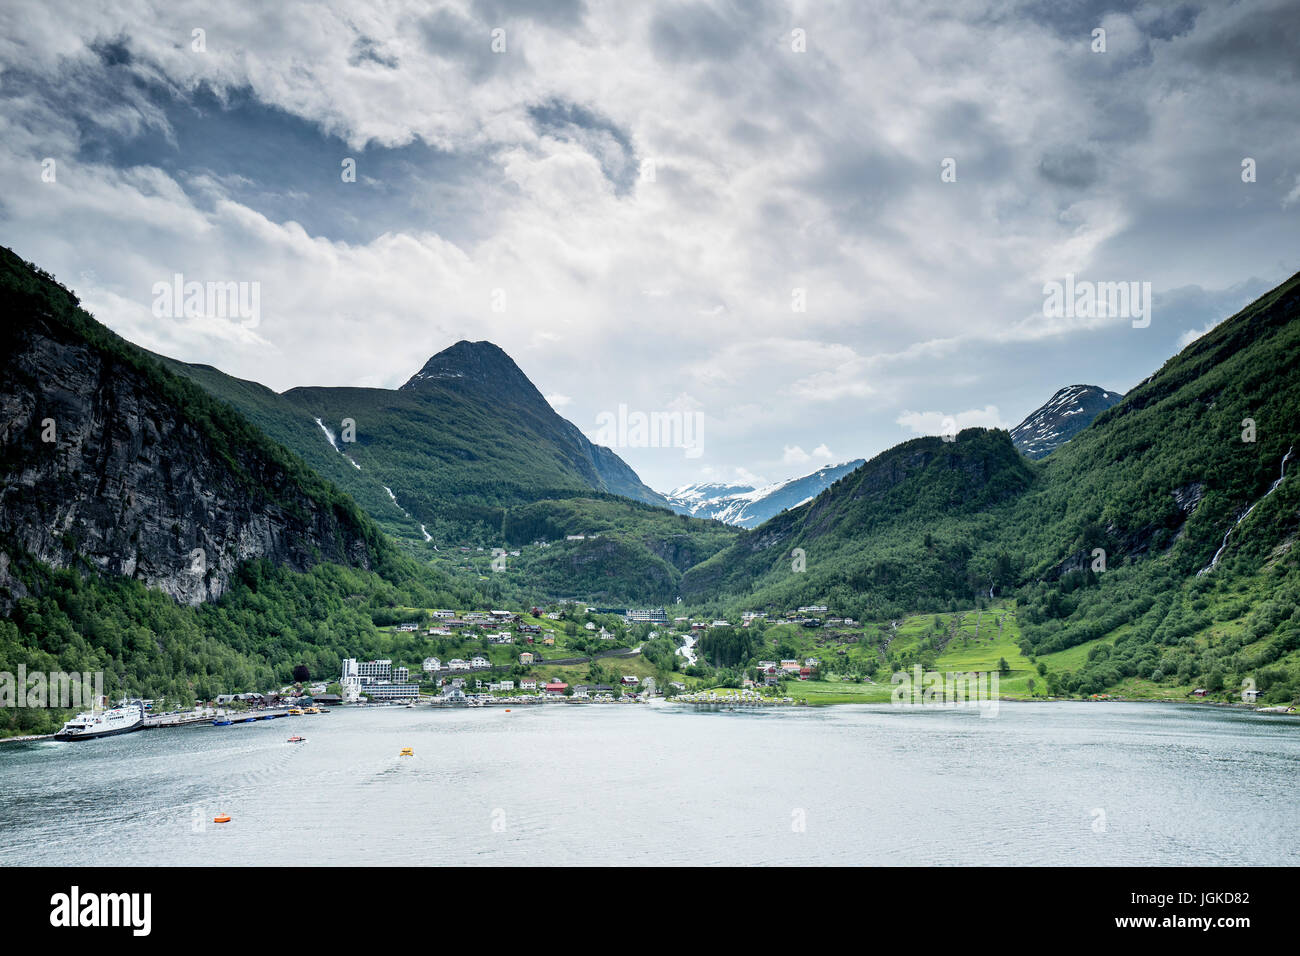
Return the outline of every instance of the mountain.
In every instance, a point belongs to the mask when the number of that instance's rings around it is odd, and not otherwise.
[[[371,569],[382,564],[392,549],[379,531],[347,497],[247,422],[188,381],[166,371],[147,353],[122,340],[78,308],[77,297],[7,249],[0,249],[0,302],[7,317],[0,334],[6,361],[0,369],[0,535],[6,566],[29,558],[55,568],[86,564],[106,573],[135,579],[193,605],[221,596],[241,563],[259,558],[302,571],[324,561]],[[8,603],[26,592],[21,582],[0,571],[0,584],[9,587]]]
[[[757,489],[752,486],[717,483],[697,483],[680,486],[665,495],[671,507],[683,513],[698,517],[715,519],[744,528],[754,528],[783,511],[811,500],[841,477],[864,464],[863,458],[846,463],[826,466],[809,475],[771,484]]]
[[[160,360],[226,402],[353,497],[383,529],[405,542],[406,548],[450,575],[483,576],[498,604],[508,598],[528,603],[547,597],[578,597],[607,604],[675,601],[683,573],[731,542],[738,532],[719,523],[671,513],[664,498],[646,487],[613,451],[590,443],[574,425],[559,416],[507,354],[492,343],[462,341],[435,355],[399,389],[303,387],[278,394],[259,384],[236,379],[210,367]],[[504,574],[489,573],[491,548],[504,546],[522,553],[510,556]],[[462,557],[458,546],[469,545],[471,558]]]
[[[1102,412],[1119,402],[1123,396],[1091,385],[1072,385],[1058,390],[1047,403],[1037,409],[1011,430],[1010,434],[1015,446],[1030,459],[1040,459],[1070,440],[1085,428]]]
[[[444,389],[484,403],[493,403],[521,415],[545,438],[563,450],[564,457],[592,489],[611,493],[649,504],[667,507],[668,503],[664,497],[643,484],[633,470],[611,449],[593,444],[571,423],[556,413],[534,385],[502,349],[490,342],[471,342],[462,340],[432,357],[400,390],[435,397]]]
[[[666,508],[667,500],[647,487],[613,451],[593,444],[571,423],[559,416],[507,354],[492,343],[462,341],[435,355],[400,388],[299,387],[279,394],[258,384],[234,378],[210,367],[163,359],[168,366],[235,408],[350,494],[391,534],[413,541],[499,543],[503,517],[510,508],[543,500],[604,493]]]
[[[960,595],[969,601],[975,589],[969,581],[977,523],[988,511],[1020,495],[1033,482],[1032,466],[1013,446],[1006,432],[967,428],[952,441],[922,437],[897,445],[835,480],[821,495],[782,513],[738,538],[730,547],[690,570],[682,581],[683,598],[728,600],[780,609],[824,602],[863,618],[885,617],[900,607],[923,608],[928,602]]]
[[[818,602],[867,621],[964,608],[994,599],[1013,599],[1024,653],[1035,663],[1049,693],[1187,697],[1198,687],[1219,693],[1247,686],[1271,704],[1300,698],[1300,482],[1293,473],[1300,439],[1300,278],[1297,274],[1193,342],[1048,456],[1034,461],[1019,453],[1007,432],[967,429],[949,444],[934,438],[913,440],[881,454],[810,501],[742,534],[732,545],[689,571],[682,580],[682,596],[726,617],[743,608],[777,610]]]

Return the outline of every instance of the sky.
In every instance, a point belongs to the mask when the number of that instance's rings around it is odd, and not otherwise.
[[[640,447],[634,430],[616,451],[657,490],[699,480],[759,484],[804,474],[952,426],[1012,427],[1063,385],[1083,383],[1125,392],[1206,329],[1300,269],[1300,23],[1295,2],[1179,3],[589,3],[582,0],[231,4],[6,0],[0,14],[0,241],[74,288],[91,314],[137,345],[282,389],[303,385],[399,387],[433,354],[461,339],[493,341],[508,352],[560,413],[594,438],[611,415],[690,414],[696,447]],[[1047,309],[1045,284],[1149,282],[1150,319]],[[160,290],[181,282],[237,283],[249,308],[235,315],[167,303]]]

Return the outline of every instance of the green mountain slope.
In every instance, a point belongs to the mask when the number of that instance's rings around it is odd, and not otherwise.
[[[236,379],[212,368],[162,359],[165,364],[223,400],[353,496],[385,530],[406,542],[408,550],[451,570],[481,574],[489,593],[529,601],[552,597],[577,597],[607,603],[634,604],[675,600],[683,572],[733,542],[738,532],[718,522],[675,515],[611,450],[594,445],[557,413],[505,353],[490,343],[461,342],[436,355],[400,389],[306,387],[278,394],[258,384]],[[482,566],[487,560],[460,558],[458,548],[523,548],[501,577]],[[602,543],[565,541],[568,536],[602,534]]]
[[[955,609],[1013,596],[1019,605],[1023,652],[1042,657],[1056,691],[1181,696],[1202,682],[1229,697],[1250,681],[1266,701],[1288,701],[1300,693],[1300,594],[1294,545],[1300,533],[1300,484],[1293,475],[1300,426],[1300,277],[1296,275],[1193,343],[1040,463],[1017,460],[1006,433],[967,431],[946,446],[937,439],[911,441],[885,452],[808,503],[763,525],[685,575],[681,588],[687,598],[722,611],[826,602],[839,612],[876,621],[916,611]],[[796,547],[806,555],[803,571],[794,560]]]
[[[409,606],[482,606],[482,592],[406,558],[350,498],[228,406],[103,327],[78,307],[76,296],[7,249],[0,249],[0,305],[7,319],[0,332],[6,358],[0,375],[0,673],[102,672],[105,691],[188,702],[222,692],[265,689],[290,681],[294,667],[305,666],[315,677],[334,677],[343,656],[379,655],[391,642],[378,627]],[[56,730],[67,713],[42,706],[0,707],[0,736]]]
[[[507,511],[516,505],[592,494],[612,494],[655,505],[667,504],[610,450],[593,445],[573,425],[558,415],[505,353],[491,343],[460,342],[435,356],[401,389],[305,387],[278,394],[259,385],[230,377],[212,368],[163,359],[170,368],[193,379],[214,396],[232,404],[269,435],[289,447],[346,490],[390,533],[417,541],[498,543]]]
[[[1005,556],[990,563],[981,549],[996,510],[1028,488],[1034,479],[1033,465],[1017,452],[1006,432],[967,428],[951,442],[936,438],[912,439],[881,454],[839,480],[811,502],[785,512],[739,538],[733,546],[687,573],[681,586],[685,600],[718,600],[783,610],[803,604],[833,603],[838,611],[869,618],[946,606],[954,600],[968,601],[1005,577],[1009,569]]]

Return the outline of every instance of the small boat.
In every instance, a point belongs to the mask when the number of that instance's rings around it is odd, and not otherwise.
[[[212,724],[214,726],[227,726],[232,725],[233,721],[229,719],[225,718],[213,719]]]
[[[307,742],[307,738],[299,735],[294,735],[287,739],[287,742],[292,743],[303,743]]]
[[[399,754],[399,757],[414,757],[413,748],[409,747],[404,747]]]
[[[314,706],[309,706],[302,711],[302,713],[311,715],[320,714],[320,709]]]
[[[303,709],[295,707],[288,709],[288,715],[303,715],[304,713]]]

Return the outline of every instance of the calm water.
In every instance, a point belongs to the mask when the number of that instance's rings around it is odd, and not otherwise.
[[[1294,832],[1300,810],[1300,719],[1190,706],[1063,703],[1002,706],[999,717],[854,706],[758,713],[706,713],[675,705],[549,706],[499,710],[368,709],[231,726],[147,732],[77,744],[46,742],[0,746],[0,864],[38,864],[620,864],[1287,864],[1300,863]],[[305,746],[285,743],[294,732],[310,737]],[[232,824],[211,824],[217,812],[230,813]],[[415,748],[415,759],[396,756],[404,745]]]

